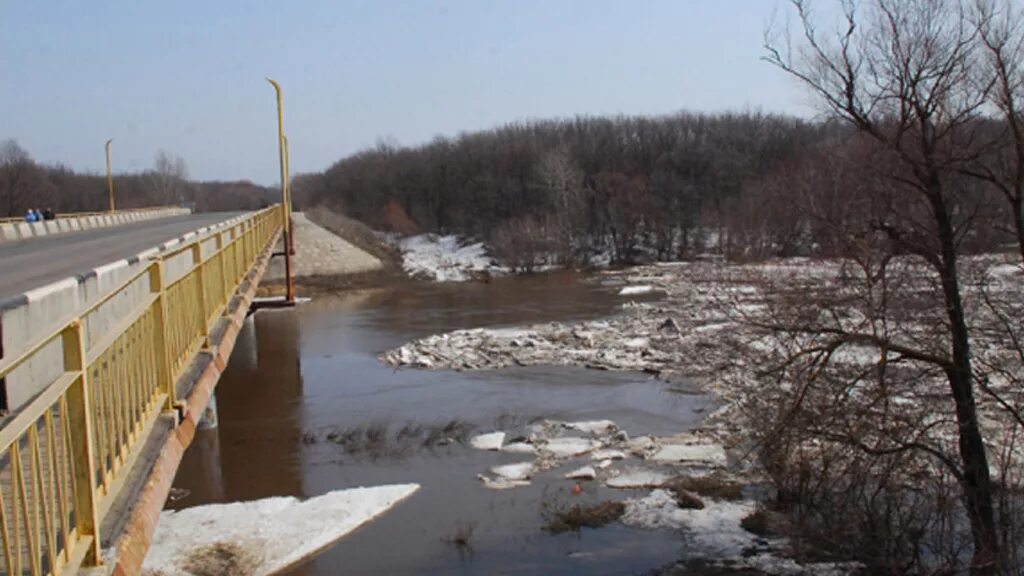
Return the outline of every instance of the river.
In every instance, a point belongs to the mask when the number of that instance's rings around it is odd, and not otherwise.
[[[523,460],[521,455],[476,451],[463,442],[469,435],[494,430],[516,430],[542,417],[561,420],[612,419],[632,435],[678,433],[696,425],[712,402],[702,395],[681,394],[647,375],[559,367],[525,368],[480,372],[394,370],[379,362],[377,354],[416,338],[453,329],[594,318],[612,315],[625,299],[593,279],[570,273],[500,279],[485,283],[447,284],[412,283],[318,297],[292,310],[261,311],[248,319],[217,389],[220,427],[198,433],[181,466],[174,485],[183,496],[167,505],[172,508],[286,495],[305,498],[343,487],[418,482],[423,488],[399,506],[289,573],[296,575],[379,574],[642,574],[686,555],[678,533],[639,530],[616,523],[600,528],[551,535],[542,528],[551,509],[566,505],[643,495],[646,491],[615,490],[583,481],[583,493],[574,495],[562,468],[539,474],[528,487],[496,492],[484,487],[476,476],[496,464]],[[466,537],[466,545],[452,544],[458,534]]]

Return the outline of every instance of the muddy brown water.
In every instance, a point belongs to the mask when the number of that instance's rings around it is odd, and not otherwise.
[[[220,428],[200,432],[186,454],[174,485],[188,494],[167,505],[174,508],[285,495],[312,497],[335,489],[392,483],[419,483],[421,490],[386,514],[290,572],[294,575],[378,574],[639,574],[686,556],[682,538],[673,532],[637,530],[620,524],[554,535],[543,530],[544,518],[554,508],[641,495],[644,491],[623,491],[583,482],[583,494],[571,495],[572,482],[561,477],[574,463],[539,474],[528,487],[496,492],[484,487],[476,477],[495,464],[523,461],[526,456],[473,450],[464,441],[471,435],[498,429],[516,432],[535,419],[613,419],[632,435],[677,433],[697,424],[712,403],[707,397],[670,391],[669,386],[640,373],[615,373],[563,367],[538,367],[479,372],[394,370],[377,360],[378,353],[416,338],[453,329],[604,317],[614,313],[625,299],[598,283],[570,273],[472,284],[440,285],[414,284],[321,297],[292,311],[262,311],[248,320],[217,390]]]

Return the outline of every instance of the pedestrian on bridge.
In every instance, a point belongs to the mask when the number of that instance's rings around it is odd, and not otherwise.
[[[31,223],[36,222],[36,214],[34,210],[30,208],[26,211],[25,218],[26,222]]]

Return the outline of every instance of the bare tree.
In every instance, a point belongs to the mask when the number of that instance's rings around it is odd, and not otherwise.
[[[981,49],[983,66],[979,67],[979,82],[988,93],[990,102],[999,113],[1003,122],[998,128],[999,133],[991,149],[985,157],[967,167],[966,172],[994,185],[1003,195],[1011,208],[1014,230],[1022,259],[1024,259],[1024,9],[1007,1],[991,0],[976,0],[974,20]]]
[[[160,149],[155,156],[154,169],[146,175],[159,202],[166,205],[175,204],[180,205],[185,201],[189,186],[188,180],[189,176],[187,165],[183,158]]]
[[[945,313],[944,349],[939,355],[915,346],[900,347],[900,356],[930,364],[945,376],[957,424],[958,461],[943,460],[954,471],[960,485],[973,536],[972,574],[995,574],[1001,571],[1000,542],[996,527],[988,456],[977,412],[969,336],[959,276],[959,243],[973,221],[956,209],[965,199],[956,175],[977,153],[971,146],[978,121],[989,94],[972,79],[979,62],[975,30],[969,25],[969,7],[955,0],[875,0],[862,12],[851,1],[843,1],[845,23],[834,36],[819,33],[806,0],[792,0],[802,34],[797,52],[768,39],[766,60],[799,80],[814,93],[830,113],[847,122],[877,146],[879,167],[905,202],[887,218],[873,223],[875,229],[886,236],[896,252],[916,255],[927,263],[935,274]],[[845,335],[890,351],[897,344],[875,334]]]
[[[38,167],[32,160],[28,153],[14,140],[7,140],[0,143],[0,204],[4,213],[9,216],[19,216],[30,208],[37,208],[49,202],[49,187],[45,187]]]
[[[567,148],[563,146],[544,154],[538,163],[537,175],[553,209],[562,261],[571,262],[574,242],[583,206],[582,174],[573,161]]]

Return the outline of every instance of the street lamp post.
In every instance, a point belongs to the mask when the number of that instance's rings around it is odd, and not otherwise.
[[[292,222],[292,216],[293,204],[290,183],[290,150],[288,137],[284,134],[283,138],[284,152],[285,180],[286,184],[285,188],[286,192],[286,208],[290,225]],[[290,234],[288,239],[289,241],[288,249],[291,255],[295,255],[294,244],[294,234]]]
[[[283,128],[283,111],[282,90],[280,86],[275,80],[267,78],[268,82],[274,87],[276,93],[277,109],[279,156],[281,184],[283,240],[285,263],[286,285],[286,298],[289,303],[294,303],[294,284],[291,271],[292,234],[290,211],[290,202],[288,190],[287,142]]]
[[[106,152],[106,162],[107,178],[109,201],[109,211],[114,213],[115,209],[114,187],[111,170],[110,147],[113,139],[108,139],[105,146]]]

